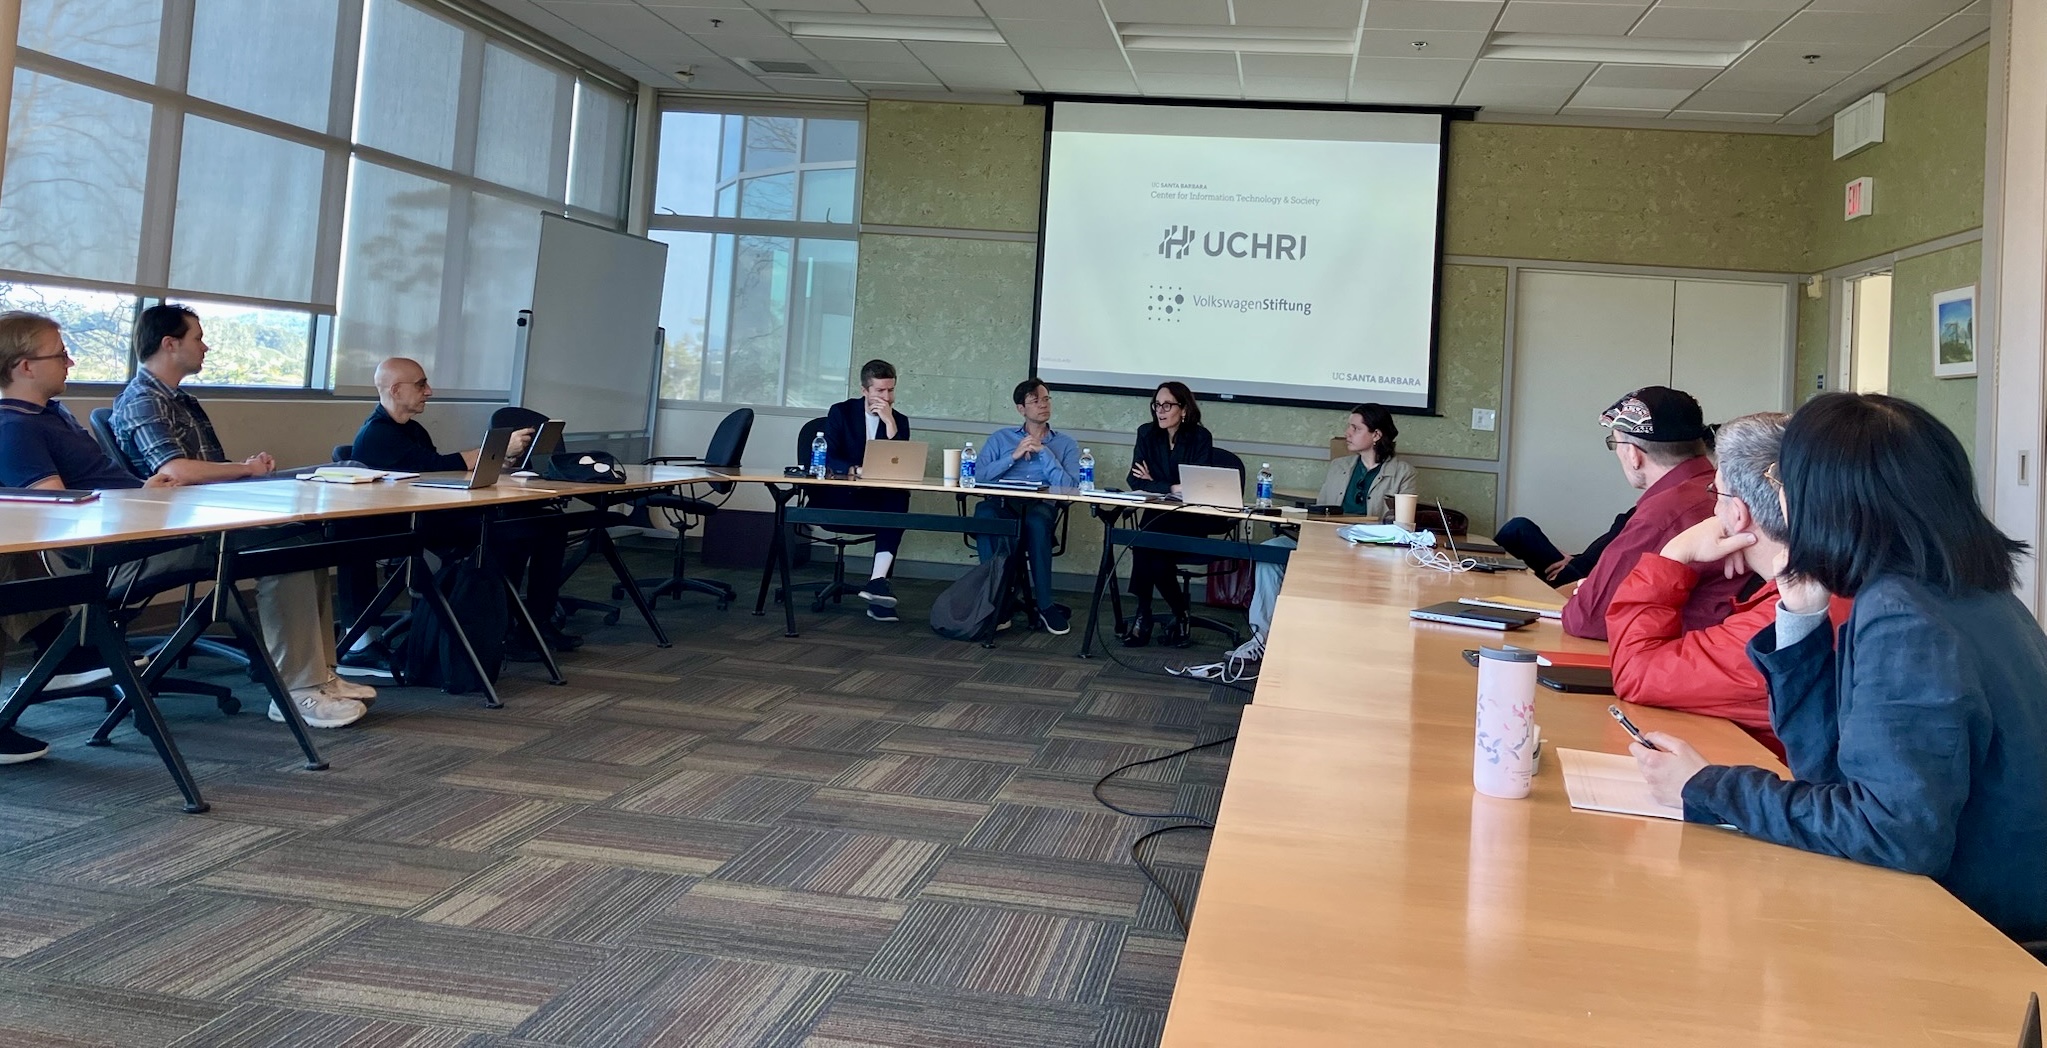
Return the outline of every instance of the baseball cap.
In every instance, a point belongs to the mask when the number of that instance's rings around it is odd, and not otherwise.
[[[1624,396],[1601,414],[1601,425],[1619,433],[1654,442],[1682,442],[1703,439],[1707,433],[1700,405],[1689,393],[1663,386],[1646,386]]]

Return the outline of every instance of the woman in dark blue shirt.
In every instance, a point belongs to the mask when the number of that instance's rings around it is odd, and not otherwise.
[[[1189,387],[1175,380],[1159,384],[1149,405],[1154,420],[1139,426],[1127,482],[1131,489],[1163,494],[1178,491],[1180,483],[1179,466],[1186,464],[1209,466],[1213,449],[1212,436],[1201,423],[1201,409]],[[1189,598],[1174,572],[1175,555],[1158,550],[1133,549],[1130,586],[1136,605],[1136,615],[1128,622],[1121,638],[1125,646],[1138,647],[1150,644],[1155,624],[1152,613],[1154,593],[1162,595],[1175,616],[1167,627],[1166,643],[1182,648],[1189,643]],[[1147,513],[1140,528],[1169,534],[1202,535],[1211,533],[1217,525],[1215,518]]]
[[[2015,594],[2015,561],[2026,547],[2001,533],[1980,509],[1968,457],[1954,434],[1922,407],[1890,396],[1839,393],[1808,401],[1789,422],[1777,471],[1789,526],[1787,551],[1777,571],[1782,598],[1776,622],[1753,640],[1749,653],[1769,683],[1772,725],[1786,747],[1792,782],[1761,768],[1710,766],[1689,746],[1669,734],[1649,733],[1659,749],[1631,748],[1660,799],[1683,805],[1686,820],[1733,826],[1759,839],[1931,877],[1999,929],[2020,942],[2047,940],[2047,635]],[[1830,593],[1853,599],[1852,615],[1836,635],[1825,617]]]

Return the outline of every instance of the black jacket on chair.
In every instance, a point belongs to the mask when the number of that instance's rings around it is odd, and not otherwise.
[[[849,473],[853,468],[863,464],[868,425],[864,398],[856,397],[833,405],[828,411],[824,432],[828,445],[826,457],[828,471],[835,473]],[[896,430],[895,437],[884,439],[908,440],[910,431],[908,416],[892,409]]]

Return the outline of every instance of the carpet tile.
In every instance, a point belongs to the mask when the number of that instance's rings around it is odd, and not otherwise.
[[[781,618],[664,599],[658,611],[676,645],[656,649],[630,609],[615,627],[576,615],[585,646],[560,658],[567,686],[549,686],[535,664],[507,664],[499,680],[502,710],[426,688],[388,686],[360,724],[314,735],[332,769],[311,773],[242,671],[202,657],[187,672],[237,690],[245,712],[224,717],[210,702],[167,698],[163,708],[213,811],[186,816],[154,753],[126,726],[110,748],[84,746],[102,711],[96,699],[44,704],[25,711],[22,730],[54,743],[49,758],[0,770],[0,1048],[636,1048],[656,1045],[818,1048],[1150,1048],[1160,1037],[1183,944],[1167,898],[1132,864],[1131,842],[1160,822],[1108,811],[1089,789],[1114,766],[1233,732],[1246,692],[1149,672],[1171,653],[1080,662],[1076,640],[1017,627],[990,648],[939,638],[916,621],[942,585],[898,579],[906,622],[873,623],[856,600],[816,615],[799,603],[800,639],[783,638]],[[1106,795],[1131,810],[1214,812],[1231,752],[1223,746],[1122,774]],[[1177,898],[1193,899],[1209,835],[1186,832],[1148,842],[1145,853]],[[669,549],[625,544],[644,578],[667,571]],[[596,562],[568,590],[602,600],[612,580]],[[757,573],[722,573],[749,595]]]
[[[631,943],[734,959],[855,971],[865,966],[907,911],[907,903],[791,891],[763,886],[707,880],[700,882],[637,931]]]

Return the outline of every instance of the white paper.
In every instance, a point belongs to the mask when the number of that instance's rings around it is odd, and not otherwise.
[[[388,471],[357,467],[334,466],[321,468],[308,473],[299,474],[297,479],[304,481],[315,481],[331,483],[366,483],[384,480],[404,480],[419,477],[418,473],[398,471]]]
[[[1564,748],[1558,751],[1571,807],[1578,809],[1636,815],[1683,821],[1683,808],[1662,805],[1653,795],[1633,756]]]

